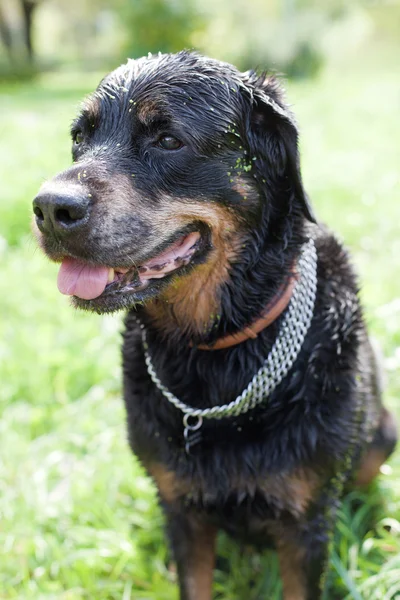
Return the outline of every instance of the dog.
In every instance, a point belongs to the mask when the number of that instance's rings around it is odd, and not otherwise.
[[[178,575],[181,600],[211,600],[216,534],[221,528],[239,540],[277,549],[285,600],[318,600],[323,594],[336,511],[345,489],[351,484],[368,485],[395,447],[397,435],[393,416],[382,406],[379,372],[363,319],[356,277],[345,249],[316,218],[303,186],[299,163],[297,126],[276,78],[253,72],[242,73],[228,64],[186,51],[173,55],[158,55],[129,61],[105,77],[87,100],[72,127],[73,165],[43,185],[33,203],[34,227],[41,247],[51,260],[61,263],[57,284],[77,308],[102,313],[126,309],[123,355],[124,390],[130,446],[157,486]]]

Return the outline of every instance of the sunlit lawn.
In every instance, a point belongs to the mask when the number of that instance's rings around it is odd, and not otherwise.
[[[42,180],[70,164],[68,128],[80,99],[98,82],[100,75],[46,76],[34,83],[0,89],[0,441],[0,598],[89,600],[176,599],[176,590],[162,531],[162,518],[156,504],[154,489],[130,453],[126,440],[119,371],[120,319],[75,313],[56,289],[56,266],[47,263],[36,247],[30,232],[30,203]],[[288,91],[301,127],[304,180],[320,218],[332,226],[351,249],[362,280],[362,295],[370,328],[383,347],[388,375],[386,403],[399,412],[397,401],[400,393],[400,252],[399,137],[397,76],[389,71],[377,73],[327,73],[318,81],[291,84]],[[400,597],[400,453],[396,455],[362,505],[357,494],[348,498],[340,514],[331,571],[332,584],[327,599],[391,600]],[[280,599],[280,587],[275,557],[270,553],[261,558],[249,549],[241,549],[221,538],[215,588],[219,599],[231,600]]]

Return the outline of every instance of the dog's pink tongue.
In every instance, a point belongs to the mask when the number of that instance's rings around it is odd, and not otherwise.
[[[59,291],[63,294],[68,295],[74,295],[82,299],[88,300],[93,299],[101,295],[107,285],[108,279],[109,268],[105,267],[96,267],[84,264],[75,259],[69,258],[65,258],[62,263],[58,274],[58,278],[57,282]]]

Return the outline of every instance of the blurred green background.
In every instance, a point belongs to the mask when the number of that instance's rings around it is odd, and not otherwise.
[[[48,263],[37,249],[30,230],[31,202],[42,181],[70,164],[69,126],[82,98],[95,87],[103,75],[130,56],[192,47],[242,68],[265,67],[286,75],[287,94],[300,123],[303,177],[320,219],[332,227],[351,250],[360,275],[361,294],[371,332],[382,346],[387,382],[385,402],[400,416],[400,194],[399,190],[400,140],[400,3],[395,1],[237,0],[113,0],[0,0],[0,599],[43,600],[176,599],[175,576],[165,544],[154,489],[128,450],[121,397],[120,354],[121,316],[92,316],[74,312],[56,289],[57,266]],[[327,600],[400,600],[400,455],[398,451],[384,467],[380,480],[368,493],[354,492],[346,498],[338,519]],[[216,599],[279,600],[281,593],[276,560],[272,552],[261,556],[248,549],[240,549],[222,536],[215,578]]]

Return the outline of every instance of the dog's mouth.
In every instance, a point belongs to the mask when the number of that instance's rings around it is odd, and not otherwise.
[[[199,231],[192,232],[182,235],[157,255],[129,268],[125,267],[112,267],[104,265],[95,266],[70,257],[65,258],[62,262],[58,276],[58,289],[62,293],[76,298],[80,306],[82,301],[92,301],[95,305],[98,300],[126,295],[137,294],[146,290],[153,280],[163,279],[190,264],[195,255],[199,252],[203,239]]]

